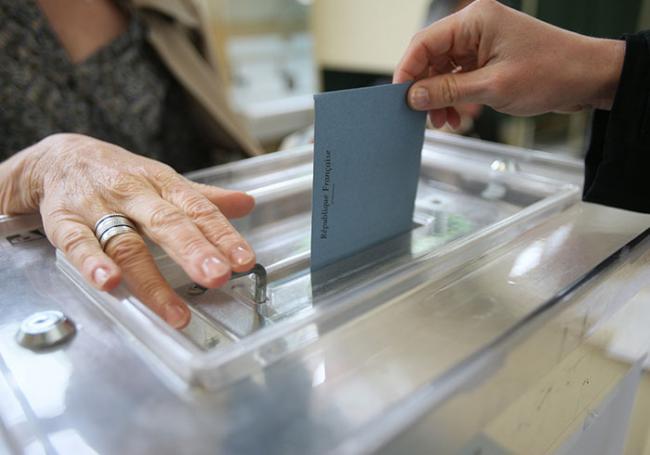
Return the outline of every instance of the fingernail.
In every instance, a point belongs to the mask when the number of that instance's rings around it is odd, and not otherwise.
[[[110,277],[107,269],[103,267],[99,267],[94,270],[93,275],[93,279],[96,284],[100,287],[101,287],[108,281],[109,277]]]
[[[187,313],[183,307],[176,305],[168,305],[165,310],[165,320],[171,325],[176,328],[183,328],[188,322]]]
[[[219,258],[215,257],[211,257],[204,260],[202,264],[202,269],[204,273],[208,279],[212,279],[221,277],[227,274],[230,270],[228,266],[222,262]]]
[[[430,98],[428,90],[422,87],[418,87],[411,91],[411,106],[416,109],[428,109],[430,105]]]
[[[250,262],[254,259],[254,255],[251,251],[246,248],[242,246],[237,246],[232,250],[231,254],[231,258],[232,262],[238,265],[242,265],[246,264]]]

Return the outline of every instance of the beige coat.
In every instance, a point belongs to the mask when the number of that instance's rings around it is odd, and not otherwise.
[[[149,41],[167,67],[190,96],[205,130],[211,133],[217,143],[239,148],[246,154],[250,156],[261,154],[262,150],[256,140],[252,138],[239,118],[231,111],[225,89],[227,79],[217,70],[218,53],[214,40],[210,38],[211,32],[207,2],[216,0],[133,0],[133,4],[143,17],[149,28]],[[190,37],[197,34],[201,38],[203,50],[199,51]]]

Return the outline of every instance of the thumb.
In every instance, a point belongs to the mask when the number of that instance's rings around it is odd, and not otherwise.
[[[426,111],[449,107],[463,103],[470,103],[487,104],[489,86],[489,70],[482,68],[466,73],[447,73],[420,80],[414,83],[409,90],[408,97],[408,104],[413,110]]]

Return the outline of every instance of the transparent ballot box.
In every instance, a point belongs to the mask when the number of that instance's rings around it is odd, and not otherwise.
[[[460,271],[473,261],[504,245],[550,216],[571,207],[579,198],[580,167],[574,162],[540,153],[429,133],[423,149],[421,171],[411,231],[347,259],[316,274],[310,272],[310,242],[312,159],[311,146],[264,156],[196,172],[188,176],[203,183],[246,191],[255,197],[257,204],[252,214],[233,223],[257,252],[258,274],[241,274],[219,289],[205,289],[198,286],[157,246],[149,245],[161,272],[192,310],[192,321],[180,332],[167,325],[122,286],[110,293],[99,292],[88,285],[58,251],[57,263],[67,276],[145,352],[150,352],[170,370],[192,386],[213,389],[236,380],[288,355],[351,320],[406,295],[418,286]]]

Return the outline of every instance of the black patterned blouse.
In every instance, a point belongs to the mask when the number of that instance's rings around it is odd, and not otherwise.
[[[145,40],[146,29],[136,15],[132,14],[127,31],[80,63],[72,63],[47,20],[34,0],[0,0],[0,161],[12,154],[55,132],[74,132],[88,135],[117,144],[131,151],[169,163],[181,172],[214,164],[212,146],[195,127],[188,114],[182,90]]]

